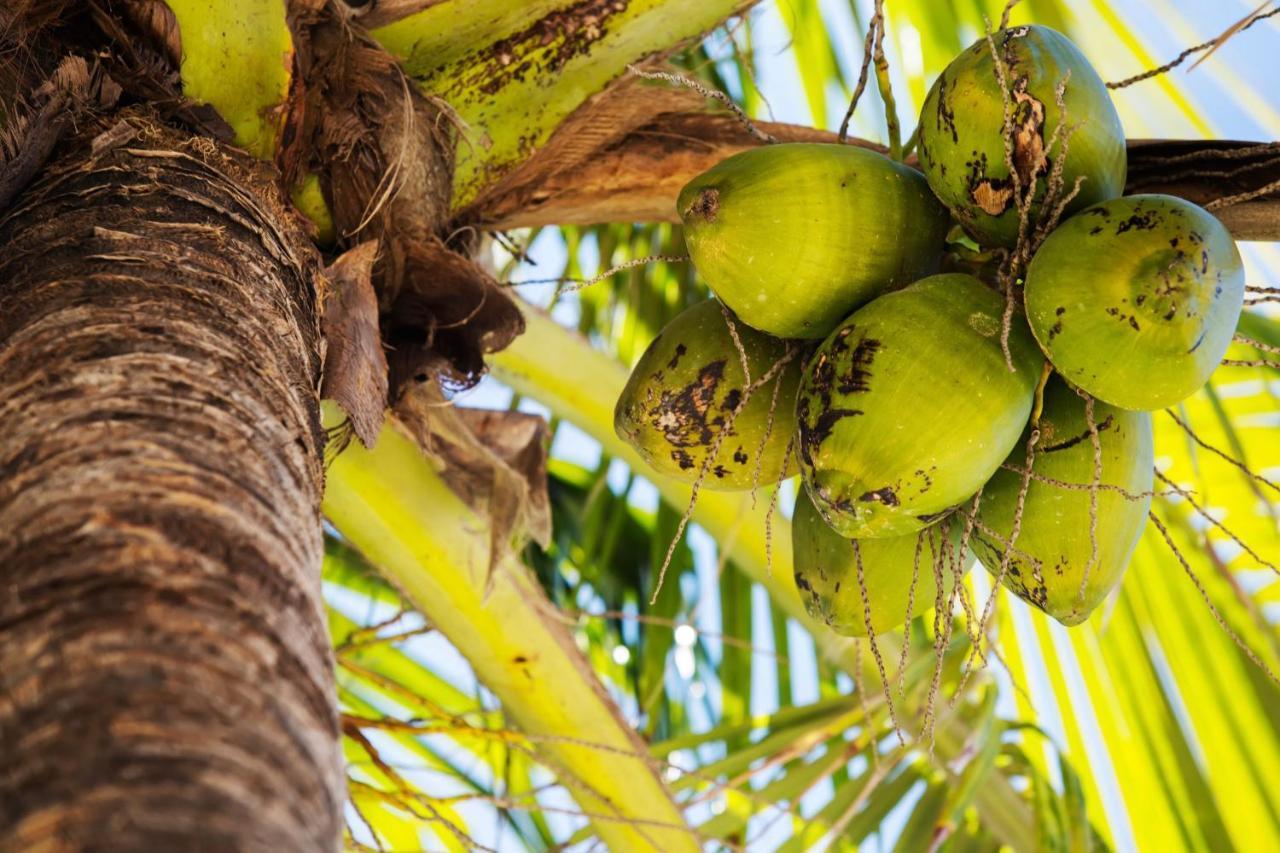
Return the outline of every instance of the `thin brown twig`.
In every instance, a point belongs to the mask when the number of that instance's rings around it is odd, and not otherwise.
[[[882,24],[882,20],[874,12],[865,36],[863,48],[863,57],[859,77],[847,109],[840,126],[838,136],[838,143],[845,143],[848,136],[849,126],[859,101],[866,87],[869,71],[873,56],[873,49],[874,41],[878,27]]]
[[[1086,564],[1077,593],[1074,609],[1078,612],[1083,605],[1087,586],[1091,573],[1098,563],[1100,554],[1098,534],[1099,498],[1099,491],[1098,487],[1101,483],[1103,462],[1101,439],[1095,416],[1095,399],[1082,390],[1075,389],[1077,394],[1084,400],[1084,411],[1093,453],[1093,465],[1089,512],[1090,526],[1089,531],[1091,552],[1089,560]]]
[[[865,578],[864,566],[858,540],[850,540],[855,559],[856,574],[862,601],[864,622],[867,632],[867,637],[879,674],[886,702],[895,731],[900,744],[905,745],[906,741],[899,722],[892,696],[892,692],[876,637],[876,633],[872,620],[872,610]]]
[[[1272,671],[1228,624],[1212,600],[1208,592],[1194,572],[1185,557],[1177,546],[1168,530],[1154,512],[1149,512],[1149,517],[1197,590],[1219,626],[1254,664],[1274,683],[1280,685],[1280,678]]]
[[[724,644],[740,648],[754,654],[771,657],[784,665],[789,665],[789,659],[774,650],[754,645],[748,641],[736,636],[701,629],[688,620],[673,619],[645,614],[632,613],[616,610],[592,611],[580,611],[565,610],[561,612],[562,621],[571,625],[584,618],[597,619],[616,619],[674,629],[682,627],[689,627],[701,637],[718,641]]]
[[[676,548],[690,521],[700,488],[718,457],[721,448],[738,417],[751,399],[756,390],[774,379],[794,358],[798,352],[797,348],[789,344],[783,356],[777,361],[757,380],[743,389],[743,393],[737,405],[729,414],[709,448],[698,475],[692,486],[689,504],[682,517],[664,558],[650,604],[655,604],[664,582],[666,573],[674,556]]]
[[[1255,367],[1280,369],[1280,360],[1256,359],[1224,359],[1219,363],[1223,366],[1232,367]]]
[[[1158,67],[1118,81],[1106,82],[1108,89],[1121,89],[1142,81],[1164,74],[1176,68],[1192,55],[1206,50],[1215,49],[1225,43],[1226,39],[1253,26],[1257,22],[1280,13],[1280,7],[1260,15],[1260,11],[1270,5],[1271,0],[1267,0],[1252,13],[1215,38],[1186,49],[1171,61]]]
[[[756,449],[756,457],[753,469],[750,494],[751,498],[752,510],[756,505],[756,495],[760,482],[765,451],[774,428],[779,397],[785,374],[780,373],[774,383],[770,404],[764,431]],[[785,456],[780,477],[785,476],[788,460]]]
[[[582,279],[562,276],[553,278],[522,280],[502,283],[502,287],[513,287],[525,285],[533,285],[554,284],[558,285],[571,284],[574,286],[559,289],[560,294],[575,292],[594,285],[625,271],[657,262],[677,263],[689,261],[688,255],[675,256],[669,255],[651,255],[630,260],[609,268],[589,279]]]
[[[1254,481],[1261,483],[1280,493],[1280,485],[1250,470],[1247,465],[1231,456],[1220,449],[1206,442],[1192,430],[1190,426],[1184,421],[1171,409],[1164,409],[1165,413],[1171,417],[1195,443],[1222,459],[1243,472]]]
[[[779,475],[779,479],[771,493],[765,517],[765,550],[767,575],[772,578],[772,518],[777,508],[781,488],[788,476],[788,469],[795,446],[796,437],[794,433],[789,438],[787,446],[784,452],[784,461],[782,470]]]
[[[1280,178],[1265,185],[1251,190],[1232,195],[1220,197],[1207,202],[1203,207],[1209,211],[1214,211],[1266,196],[1280,191]]]
[[[1008,28],[1013,8],[1019,4],[1020,0],[1008,0],[1002,12],[999,29],[1003,30]]]
[[[1280,346],[1271,345],[1237,333],[1233,338],[1234,342],[1251,347],[1260,351],[1272,354],[1280,354]]]
[[[1236,544],[1241,547],[1243,551],[1256,560],[1263,566],[1280,575],[1280,568],[1264,558],[1240,537],[1228,528],[1195,500],[1191,492],[1180,487],[1162,473],[1156,468],[1154,472],[1155,477],[1168,485],[1192,507],[1195,512],[1220,531]]]
[[[920,561],[923,543],[926,537],[925,529],[917,533],[914,552],[912,576],[908,589],[908,593],[901,653],[899,658],[897,686],[900,698],[905,698],[905,675],[910,647],[911,627],[913,616],[915,597],[920,571]]]
[[[670,72],[646,71],[634,65],[627,65],[629,72],[643,79],[664,81],[689,88],[708,98],[724,104],[749,134],[765,144],[776,144],[779,140],[771,134],[759,128],[732,98],[724,92],[710,87],[694,79]]]
[[[1098,483],[1098,490],[1116,493],[1128,500],[1135,501],[1143,500],[1149,497],[1165,497],[1176,493],[1168,491],[1151,490],[1137,493],[1129,491],[1120,486],[1106,483]],[[1076,483],[1055,478],[1032,472],[1031,480],[1067,490],[1080,491],[1090,491],[1095,487],[1090,483]],[[1002,463],[1001,468],[1017,474],[1027,473],[1022,467],[1008,463]]]

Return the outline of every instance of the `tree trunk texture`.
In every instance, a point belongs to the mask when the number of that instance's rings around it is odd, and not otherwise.
[[[329,642],[320,597],[322,452],[317,392],[321,362],[314,253],[263,175],[202,139],[183,139],[135,117],[63,152],[0,219],[0,765],[0,850],[337,850],[344,794]]]
[[[462,221],[496,229],[559,224],[678,221],[674,200],[686,182],[724,158],[760,144],[734,117],[700,111],[663,114],[579,159],[565,159],[569,141],[553,138],[545,148],[461,214]],[[1230,196],[1258,193],[1257,197],[1213,210],[1239,240],[1280,240],[1280,145],[1216,140],[1130,140],[1129,145],[1129,181],[1126,191],[1178,195],[1202,205]],[[758,122],[759,127],[783,142],[836,142],[834,132],[782,123]],[[885,147],[852,138],[850,142],[884,152]]]

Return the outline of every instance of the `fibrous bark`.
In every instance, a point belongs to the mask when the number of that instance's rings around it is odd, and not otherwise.
[[[313,255],[264,176],[202,139],[185,140],[135,116],[91,140],[68,145],[0,221],[0,616],[0,850],[328,850],[339,844],[343,793],[330,649],[320,600],[322,441],[318,417],[320,354]]]

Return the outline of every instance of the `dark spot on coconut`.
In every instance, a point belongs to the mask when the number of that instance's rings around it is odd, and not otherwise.
[[[1157,228],[1161,221],[1159,216],[1155,211],[1144,212],[1138,211],[1120,223],[1115,232],[1117,236],[1132,230],[1142,231]]]
[[[733,388],[726,395],[721,408],[727,411],[732,411],[736,409],[741,401],[743,392],[740,388]]]
[[[938,80],[939,91],[937,105],[936,125],[938,130],[949,132],[954,143],[958,143],[958,135],[956,130],[954,109],[949,106],[947,95],[947,80],[944,73]]]
[[[687,451],[681,449],[675,449],[671,451],[671,457],[682,470],[691,470],[694,466],[694,462]]]
[[[1178,245],[1179,241],[1179,237],[1173,237],[1170,241],[1170,246],[1176,249]]]
[[[804,575],[797,572],[794,577],[797,588],[802,591],[810,594],[814,594],[813,588]]]
[[[712,469],[712,473],[718,478],[723,478],[730,472],[722,465],[718,464]]]
[[[1042,447],[1039,452],[1050,453],[1068,449],[1090,439],[1090,432],[1087,428],[1080,434],[1060,442]],[[1115,426],[1114,416],[1109,415],[1096,425],[1097,431],[1101,433]]]
[[[1201,250],[1201,274],[1207,274],[1209,263],[1209,258],[1207,250]]]
[[[1215,299],[1221,295],[1224,289],[1220,286],[1216,286],[1214,292],[1214,297]]]
[[[1189,232],[1189,237],[1191,241],[1197,244],[1200,244],[1204,242],[1203,236],[1194,230]]]
[[[835,594],[839,594],[842,585],[842,581],[836,581],[833,590]]]
[[[1063,325],[1061,320],[1057,320],[1051,327],[1048,334],[1049,340],[1052,341],[1057,335],[1061,333],[1063,329]]]
[[[1128,322],[1131,327],[1135,331],[1141,331],[1140,327],[1136,319],[1133,315],[1128,315]]]
[[[1082,215],[1093,216],[1099,216],[1108,217],[1110,212],[1108,208],[1104,207],[1095,207],[1084,211]]]
[[[1142,306],[1146,300],[1146,294],[1139,294],[1135,299],[1135,305]]]
[[[681,357],[687,353],[687,347],[682,343],[678,343],[672,357],[667,365],[667,369],[675,369],[677,366]]]
[[[1193,346],[1188,350],[1188,354],[1194,353],[1205,340],[1207,333],[1207,329],[1203,330]]]
[[[889,507],[894,507],[899,506],[900,502],[893,488],[888,485],[879,489],[866,492],[857,499],[861,502],[877,502]]]
[[[824,408],[812,424],[809,423],[808,400],[802,400],[799,412],[799,442],[802,457],[807,464],[813,466],[813,455],[830,435],[835,425],[843,418],[861,415],[863,411],[855,409]]]
[[[916,516],[918,520],[927,525],[937,521],[949,514],[952,510],[952,508],[948,508],[938,512],[924,514]]]
[[[749,460],[749,458],[740,445],[735,451],[733,455],[733,460],[739,464],[746,464]]]
[[[708,187],[700,191],[690,204],[686,211],[686,218],[697,218],[709,223],[714,222],[717,217],[719,206],[719,190],[714,187]]]
[[[867,338],[860,341],[853,349],[848,371],[838,377],[839,384],[836,390],[842,394],[862,393],[869,390],[871,377],[870,368],[882,344],[879,340]]]
[[[812,445],[817,446],[823,443],[830,435],[836,424],[842,419],[863,414],[862,410],[834,408],[824,410],[818,417],[812,426],[803,432],[808,432],[807,436],[802,435],[802,441],[807,438]]]
[[[1089,230],[1089,233],[1091,236],[1100,234],[1104,230],[1102,226],[1096,226]]]
[[[664,391],[657,403],[648,411],[648,419],[663,436],[669,444],[676,447],[708,446],[714,439],[712,427],[717,422],[709,422],[708,417],[715,399],[716,392],[723,375],[726,362],[722,359],[710,363],[703,367],[695,380],[676,392]],[[722,417],[718,423],[723,423]]]
[[[1055,310],[1055,316],[1061,317],[1066,311],[1065,306],[1058,306]]]

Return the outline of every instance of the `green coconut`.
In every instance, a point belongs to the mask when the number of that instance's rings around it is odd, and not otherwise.
[[[749,325],[782,338],[823,338],[855,308],[882,293],[937,271],[949,222],[948,214],[933,196],[920,173],[873,151],[851,145],[799,143],[764,146],[733,155],[687,183],[677,202],[691,259],[716,295]]]
[[[1123,127],[1103,81],[1074,44],[1060,33],[1042,26],[1020,26],[996,32],[992,37],[1005,67],[1014,127],[1013,159],[1023,189],[1037,181],[1036,202],[1043,198],[1049,176],[1063,148],[1049,145],[1062,117],[1055,100],[1056,86],[1067,78],[1064,99],[1067,126],[1079,125],[1069,139],[1062,177],[1067,192],[1083,177],[1079,193],[1066,209],[1068,213],[1120,195],[1125,185],[1127,157]],[[972,237],[982,245],[1012,247],[1017,241],[1019,221],[1012,176],[1006,164],[1004,124],[1005,103],[989,44],[983,37],[958,56],[938,77],[924,102],[918,126],[919,163],[933,190]],[[1032,217],[1039,215],[1039,204],[1033,202]]]
[[[1244,276],[1241,258],[1228,230],[1208,212],[1185,200],[1165,195],[1136,195],[1105,202],[1077,214],[1049,235],[1034,257],[1026,275],[1025,300],[1030,327],[1056,369],[1070,381],[1101,400],[1128,409],[1155,410],[1171,406],[1198,390],[1218,366],[1233,336],[1243,303]]]
[[[708,300],[688,308],[667,324],[642,355],[615,407],[615,432],[636,450],[656,472],[687,482],[695,481],[734,409],[740,404],[746,387],[740,355],[719,302]],[[776,482],[783,473],[787,445],[795,429],[794,402],[799,381],[800,363],[798,356],[783,369],[774,406],[774,380],[756,390],[733,422],[704,481],[704,488],[727,490],[752,488],[759,469],[759,483]],[[788,344],[734,321],[754,383],[785,355]],[[767,429],[771,407],[775,413],[771,431]]]
[[[872,301],[857,311],[822,343],[806,366],[797,403],[801,471],[816,508],[841,535],[855,539],[902,536],[925,527],[977,492],[1010,452],[1029,417],[1044,360],[1020,317],[1014,317],[1009,342],[1015,371],[1007,369],[1000,342],[1004,298],[972,276],[943,273]]]
[[[904,536],[878,539],[849,540],[836,533],[820,516],[803,489],[797,498],[792,527],[795,582],[810,616],[823,622],[838,634],[857,637],[885,633],[932,608],[936,603],[937,583],[934,566],[940,560],[946,561],[943,570],[945,596],[949,596],[955,582],[954,553],[959,545],[963,524],[949,524],[945,546],[939,527]],[[964,554],[961,576],[973,565],[972,554]],[[862,585],[858,577],[858,561],[862,563]],[[865,616],[868,605],[871,614],[869,627]],[[862,593],[863,583],[867,589],[865,602]]]
[[[1091,536],[1091,493],[1083,488],[1094,483],[1095,455],[1083,398],[1056,377],[1046,387],[1038,442],[1018,536],[1014,543],[1002,583],[1014,593],[1068,626],[1084,621],[1119,582],[1147,523],[1153,484],[1153,445],[1151,416],[1097,402],[1093,410],[1101,451],[1101,488],[1097,492],[1096,557]],[[978,516],[987,532],[974,531],[972,547],[993,575],[997,575],[1011,531],[1023,477],[1018,471],[1001,468],[984,487]],[[1018,448],[1009,456],[1008,464],[1022,470],[1025,464],[1025,450]],[[1071,489],[1059,483],[1076,484]]]

